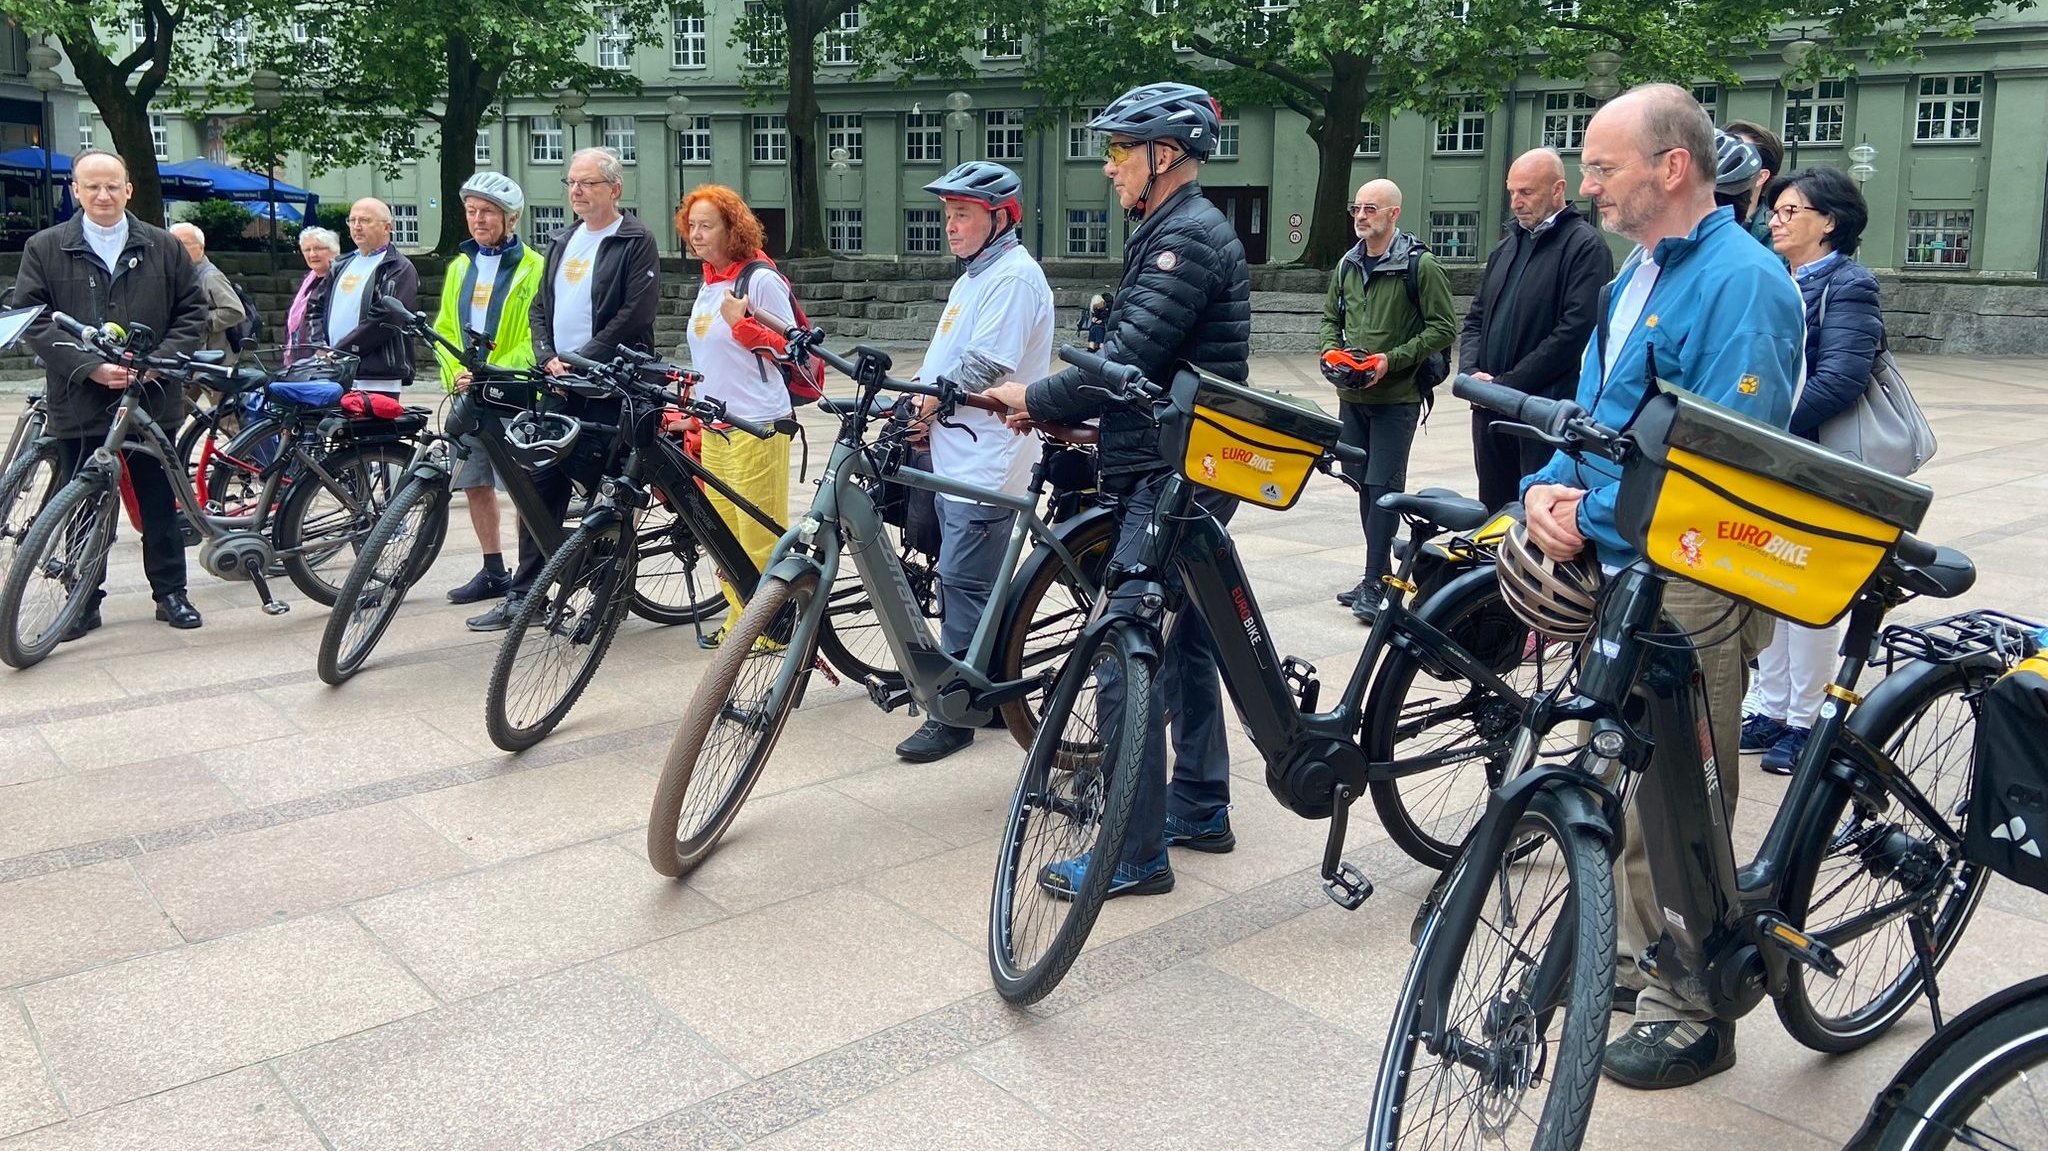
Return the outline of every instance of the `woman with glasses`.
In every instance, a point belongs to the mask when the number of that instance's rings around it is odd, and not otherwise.
[[[324,317],[318,305],[323,298],[327,278],[341,253],[339,237],[334,231],[321,227],[307,227],[298,234],[299,249],[309,270],[299,286],[287,313],[284,342],[286,363],[296,360],[306,347],[325,346],[326,328]]]
[[[1789,431],[1815,441],[1824,422],[1854,406],[1865,390],[1884,337],[1878,283],[1870,271],[1853,257],[1868,219],[1866,204],[1855,184],[1838,169],[1817,167],[1790,175],[1770,188],[1772,246],[1787,262],[1803,296],[1806,322],[1804,384],[1792,414]],[[1778,620],[1772,644],[1759,656],[1757,673],[1744,707],[1742,748],[1764,751],[1763,770],[1788,776],[1808,738],[1838,651],[1842,627],[1808,628]]]

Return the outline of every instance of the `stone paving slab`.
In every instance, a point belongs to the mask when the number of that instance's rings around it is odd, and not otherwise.
[[[1029,1010],[1005,1006],[989,988],[983,937],[995,844],[1022,752],[1000,731],[942,765],[900,765],[890,751],[920,720],[874,710],[858,686],[816,684],[725,845],[683,885],[657,877],[644,861],[644,814],[676,723],[707,660],[682,631],[629,623],[584,702],[549,740],[517,757],[499,752],[483,733],[481,695],[497,637],[472,635],[438,593],[474,570],[476,543],[459,508],[442,558],[363,673],[337,690],[312,674],[324,613],[289,589],[291,615],[264,617],[247,588],[196,578],[205,629],[179,634],[151,621],[134,539],[124,532],[113,563],[105,628],[30,671],[0,677],[0,1149],[485,1148],[1354,1147],[1419,898],[1432,878],[1390,844],[1368,805],[1356,807],[1346,852],[1380,887],[1356,914],[1329,905],[1312,875],[1325,829],[1273,804],[1255,751],[1233,730],[1236,853],[1178,858],[1172,896],[1112,902],[1066,982]],[[2048,371],[2028,361],[1903,358],[1943,448],[1923,477],[1939,495],[1922,535],[1969,551],[1981,578],[1959,604],[1908,603],[1901,621],[1986,605],[2047,617]],[[1930,1030],[1922,1010],[1859,1055],[1808,1053],[1763,1009],[1742,1023],[1736,1069],[1687,1092],[1601,1091],[1589,1148],[1838,1147],[1879,1085]],[[1355,661],[1361,632],[1328,596],[1356,579],[1356,496],[1318,481],[1290,513],[1246,511],[1233,527],[1275,642],[1339,680]],[[2048,899],[1996,882],[1943,977],[1950,1011],[2024,975],[2048,945]],[[1472,488],[1464,405],[1446,396],[1417,443],[1409,485]],[[1308,358],[1259,358],[1254,382],[1328,400]],[[1752,774],[1736,838],[1756,843],[1784,784]],[[812,443],[822,451],[831,427],[812,413]]]

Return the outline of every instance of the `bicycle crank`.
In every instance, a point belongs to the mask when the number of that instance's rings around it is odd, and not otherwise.
[[[276,560],[276,553],[269,540],[258,532],[232,531],[206,541],[200,548],[199,561],[203,570],[219,579],[249,582],[253,584],[265,613],[273,616],[285,614],[291,606],[272,596],[264,573]]]

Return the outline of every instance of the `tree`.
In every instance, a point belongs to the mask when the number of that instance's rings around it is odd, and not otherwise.
[[[745,52],[744,80],[752,100],[765,100],[778,84],[786,86],[787,165],[790,212],[786,247],[791,255],[818,255],[827,252],[818,141],[820,113],[815,84],[818,37],[830,30],[836,34],[843,16],[859,8],[858,0],[776,0],[772,3],[748,0],[730,41]]]

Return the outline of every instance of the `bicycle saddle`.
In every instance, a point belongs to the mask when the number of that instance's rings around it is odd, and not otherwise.
[[[208,365],[219,365],[225,362],[227,352],[217,349],[210,349],[193,352],[189,355],[192,363]]]
[[[1892,581],[1902,588],[1919,595],[1943,599],[1959,597],[1974,585],[1977,573],[1972,561],[1963,553],[1953,548],[1934,546],[1934,559],[1924,563],[1917,563],[1895,555],[1891,559]]]
[[[1424,520],[1452,532],[1471,531],[1483,525],[1489,517],[1487,508],[1478,501],[1461,497],[1448,489],[1431,488],[1413,493],[1391,493],[1379,498],[1378,507]]]

